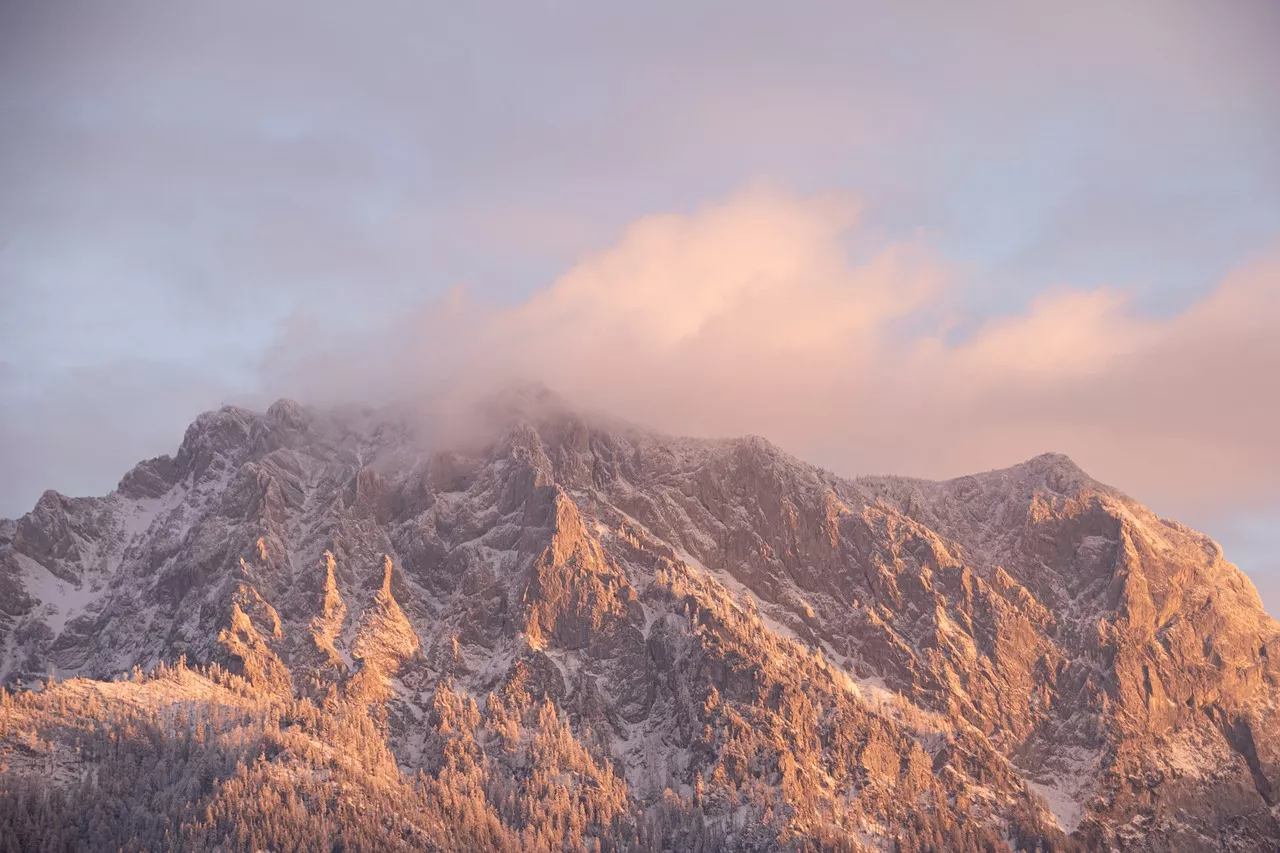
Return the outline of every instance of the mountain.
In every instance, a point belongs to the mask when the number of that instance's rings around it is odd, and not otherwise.
[[[942,483],[895,477],[840,478],[757,439],[678,439],[577,412],[545,391],[525,389],[488,402],[454,441],[409,410],[312,410],[282,399],[261,414],[230,406],[198,417],[176,453],[139,463],[106,498],[70,498],[48,491],[22,519],[0,522],[0,733],[0,849],[24,849],[995,850],[1280,850],[1280,626],[1264,613],[1254,588],[1209,538],[1155,514],[1058,455]]]

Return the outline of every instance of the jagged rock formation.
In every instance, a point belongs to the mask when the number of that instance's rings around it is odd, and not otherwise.
[[[1280,627],[1264,613],[1253,587],[1208,538],[1150,512],[1058,455],[943,483],[884,477],[840,479],[754,438],[725,441],[678,439],[582,417],[536,391],[499,400],[486,411],[494,434],[472,448],[435,447],[410,413],[309,410],[282,400],[262,415],[231,407],[199,417],[175,455],[140,463],[107,498],[67,498],[49,491],[22,520],[0,522],[0,681],[65,679],[48,690],[4,699],[0,797],[14,833],[52,831],[14,792],[44,784],[63,824],[86,796],[157,796],[100,782],[117,752],[74,753],[69,746],[102,736],[88,698],[155,728],[148,750],[199,752],[173,715],[252,706],[253,722],[215,715],[244,749],[222,753],[157,830],[197,847],[289,846],[279,836],[226,822],[255,783],[305,804],[288,825],[299,850],[341,837],[349,847],[561,849],[588,841],[622,849],[972,849],[1273,850],[1280,847]],[[361,822],[373,811],[342,811],[337,778],[378,807],[383,833]],[[206,668],[102,684],[66,678],[112,679],[179,659]],[[334,737],[355,739],[370,780],[344,758]],[[141,827],[108,840],[145,847]],[[79,710],[55,720],[52,704]]]
[[[390,556],[384,556],[384,571],[382,584],[369,608],[362,615],[352,646],[351,657],[359,663],[359,670],[348,685],[350,694],[355,698],[376,702],[386,701],[394,695],[391,682],[401,669],[420,649],[419,639],[392,594],[391,583],[393,565]]]

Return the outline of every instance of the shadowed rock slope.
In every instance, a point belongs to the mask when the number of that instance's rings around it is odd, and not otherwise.
[[[677,439],[582,416],[536,390],[491,405],[471,447],[444,447],[408,412],[314,411],[280,400],[264,414],[228,407],[199,417],[174,455],[140,463],[107,498],[67,498],[49,491],[23,519],[0,522],[0,679],[10,686],[0,705],[0,838],[57,849],[405,849],[1276,850],[1280,845],[1280,627],[1263,612],[1254,588],[1207,537],[1152,513],[1057,455],[942,483],[888,477],[840,479],[754,438],[723,441]]]

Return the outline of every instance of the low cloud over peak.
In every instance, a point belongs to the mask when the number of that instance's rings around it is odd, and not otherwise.
[[[361,337],[330,339],[321,328],[302,326],[276,349],[267,382],[309,400],[457,394],[517,378],[543,382],[578,403],[673,432],[707,435],[762,434],[788,449],[847,473],[887,471],[941,477],[1007,465],[1051,448],[1068,453],[1089,471],[1165,512],[1201,514],[1211,507],[1274,500],[1280,463],[1280,404],[1266,377],[1280,365],[1280,346],[1271,330],[1280,317],[1280,257],[1271,254],[1244,265],[1180,313],[1158,318],[1139,313],[1124,285],[1048,290],[1020,311],[986,319],[959,340],[952,333],[970,295],[957,269],[925,238],[891,241],[861,219],[857,199],[846,195],[807,196],[757,187],[692,212],[646,216],[625,229],[612,246],[589,254],[517,305],[484,305],[458,289]]]

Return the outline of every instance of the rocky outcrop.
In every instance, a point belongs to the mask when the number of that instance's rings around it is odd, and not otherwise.
[[[351,650],[351,656],[359,667],[348,685],[349,695],[363,701],[385,701],[394,694],[389,681],[398,674],[403,666],[417,654],[420,648],[420,641],[392,594],[392,576],[394,567],[390,556],[384,556],[382,584],[369,607],[362,613]]]

